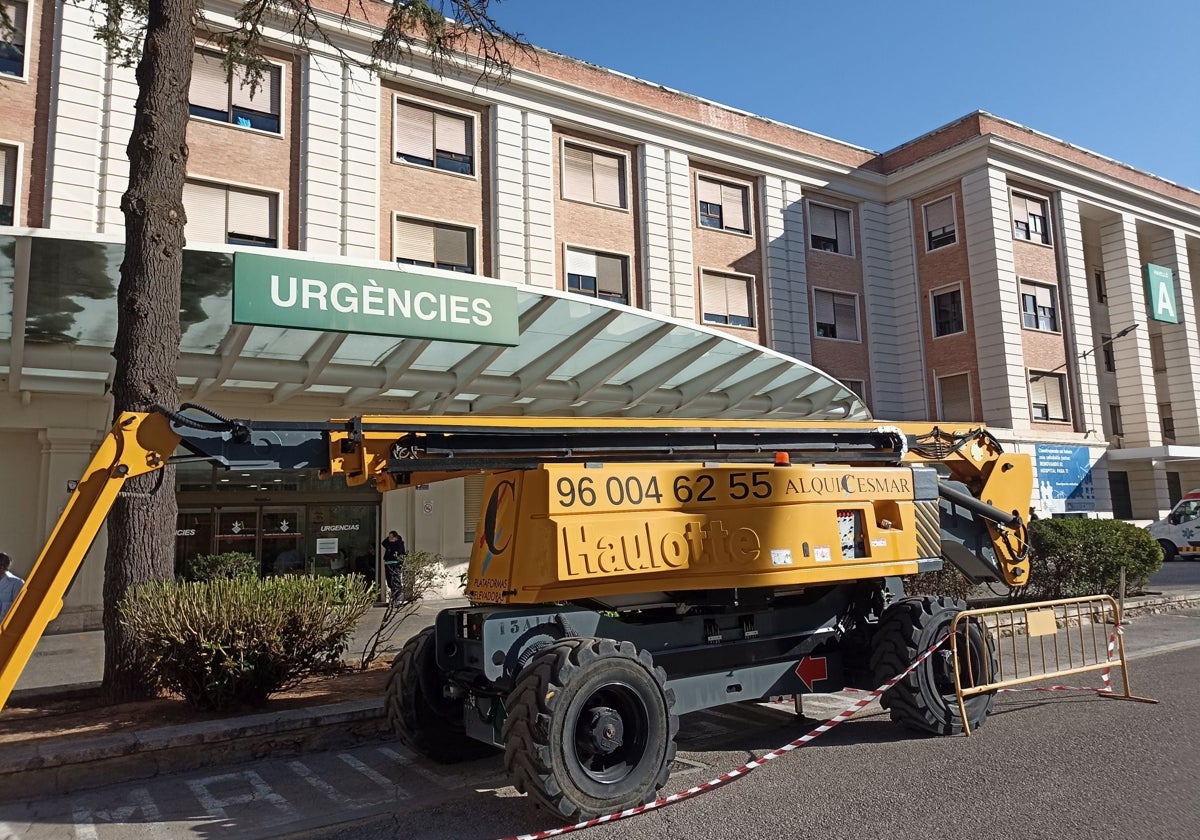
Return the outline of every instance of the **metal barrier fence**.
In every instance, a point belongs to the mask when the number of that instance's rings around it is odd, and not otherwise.
[[[953,620],[950,635],[956,696],[966,735],[971,733],[964,702],[968,697],[1069,675],[1093,671],[1102,671],[1103,688],[1079,688],[1096,692],[1101,697],[1151,703],[1158,701],[1131,695],[1119,607],[1111,596],[1099,595],[1085,597],[961,611]],[[985,638],[990,637],[994,656],[984,657],[982,663],[960,647],[960,640],[965,646],[970,622],[976,622]],[[1108,671],[1114,667],[1121,669],[1123,693],[1114,693]],[[1075,690],[1075,687],[1055,685],[1044,690]],[[976,674],[980,665],[989,672]]]

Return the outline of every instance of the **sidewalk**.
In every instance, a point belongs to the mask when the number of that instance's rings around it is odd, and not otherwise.
[[[69,739],[0,749],[0,800],[48,796],[106,784],[110,779],[141,779],[208,766],[225,765],[269,755],[278,756],[318,749],[333,749],[390,736],[382,698],[263,713],[85,738]],[[102,673],[103,633],[97,631],[44,637],[17,685],[14,698],[97,686]],[[1165,593],[1126,599],[1126,617],[1200,606],[1200,587],[1174,587]],[[396,647],[432,623],[439,609],[467,604],[463,599],[421,602],[416,613],[402,624],[391,644]],[[383,609],[377,607],[363,619],[347,653],[348,661],[360,653]]]

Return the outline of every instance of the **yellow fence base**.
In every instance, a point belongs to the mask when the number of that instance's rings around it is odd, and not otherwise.
[[[961,611],[952,623],[950,638],[956,694],[965,734],[970,735],[970,726],[964,703],[969,697],[1070,675],[1095,671],[1103,671],[1104,688],[1091,689],[1101,697],[1151,703],[1159,701],[1133,695],[1130,690],[1120,611],[1116,601],[1107,595],[1085,597]],[[986,638],[992,638],[994,658],[989,655],[982,664],[959,648],[959,641],[967,639],[966,628],[974,621]],[[1121,670],[1123,693],[1114,692],[1108,673],[1115,667]],[[1054,685],[1054,689],[1072,688]]]

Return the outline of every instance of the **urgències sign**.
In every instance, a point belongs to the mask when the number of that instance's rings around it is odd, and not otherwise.
[[[515,288],[395,270],[317,262],[241,252],[234,255],[233,323],[442,340],[459,342],[515,346],[519,340]]]

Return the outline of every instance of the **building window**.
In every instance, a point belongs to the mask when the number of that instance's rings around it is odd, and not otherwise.
[[[954,201],[951,195],[937,201],[924,205],[924,209],[927,251],[930,251],[956,243],[956,223]]]
[[[971,390],[970,375],[965,373],[941,377],[937,378],[939,419],[945,421],[974,420],[973,405]]]
[[[628,289],[627,257],[578,249],[567,248],[566,256],[567,289],[574,293],[624,304],[630,304]]]
[[[700,226],[714,229],[745,233],[749,233],[748,186],[721,182],[700,177],[697,188],[699,221]]]
[[[1122,437],[1124,433],[1120,407],[1119,404],[1109,404],[1108,407],[1110,430],[1112,436],[1117,437]]]
[[[474,175],[473,119],[466,115],[443,111],[396,99],[394,115],[395,160],[464,175]]]
[[[15,225],[17,150],[13,147],[0,145],[0,225]]]
[[[810,244],[812,249],[841,254],[851,254],[850,222],[851,218],[849,210],[809,202],[809,214]]]
[[[865,380],[845,379],[839,378],[839,381],[848,389],[861,399],[865,399]]]
[[[23,0],[4,0],[4,8],[13,27],[13,32],[0,31],[0,75],[24,76],[25,52],[25,34],[27,30],[28,3]]]
[[[1162,429],[1162,434],[1164,439],[1174,441],[1176,437],[1173,415],[1172,405],[1169,403],[1158,405]]]
[[[473,274],[475,266],[474,230],[466,228],[443,225],[412,219],[397,218],[394,239],[394,257],[397,264],[419,266]]]
[[[701,302],[704,322],[738,327],[751,328],[755,326],[754,311],[754,289],[753,278],[707,272],[701,272]]]
[[[1012,197],[1012,213],[1015,238],[1038,242],[1045,244],[1049,244],[1049,231],[1047,221],[1047,201],[1035,197],[1014,193]]]
[[[961,286],[943,291],[933,291],[931,295],[935,337],[939,337],[964,332],[964,323]]]
[[[859,339],[857,298],[853,295],[814,289],[814,305],[817,337],[856,341]]]
[[[214,184],[187,181],[184,188],[183,201],[187,219],[185,235],[189,242],[202,242],[269,247],[277,247],[277,195]]]
[[[1100,268],[1093,269],[1093,280],[1097,303],[1106,303],[1107,299],[1106,281],[1104,271]]]
[[[563,144],[562,193],[564,199],[579,201],[618,208],[626,208],[625,157],[569,144]]]
[[[1029,391],[1032,418],[1036,420],[1049,421],[1067,421],[1064,377],[1060,374],[1046,372],[1030,374]]]
[[[1112,345],[1113,339],[1111,335],[1101,334],[1101,355],[1103,360],[1104,370],[1108,372],[1115,372],[1115,357]]]
[[[231,74],[226,70],[221,55],[197,49],[194,55],[191,83],[189,91],[189,113],[194,116],[277,134],[281,132],[280,105],[281,81],[281,68],[270,64],[264,70],[254,91],[245,81],[245,70],[236,67]]]
[[[1038,284],[1022,282],[1020,286],[1023,326],[1030,329],[1055,332],[1059,330],[1056,303],[1056,291],[1054,287]]]

